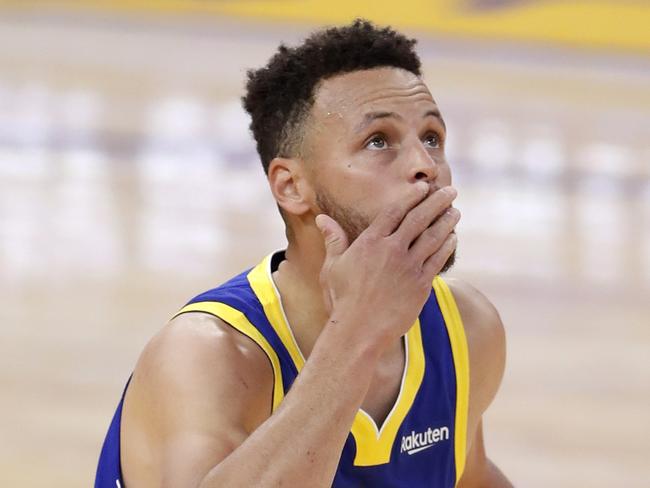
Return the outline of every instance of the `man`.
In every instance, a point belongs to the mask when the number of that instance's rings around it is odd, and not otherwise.
[[[504,370],[505,346],[503,327],[495,309],[476,289],[457,281],[446,283],[438,275],[453,265],[459,212],[451,206],[456,194],[444,154],[445,126],[437,106],[420,75],[420,61],[413,49],[415,41],[359,19],[349,26],[316,32],[297,48],[281,47],[265,68],[250,72],[244,104],[252,119],[251,127],[268,181],[287,228],[288,249],[268,256],[260,265],[193,299],[145,346],[111,426],[99,462],[96,486],[164,487],[510,487],[504,475],[485,457],[481,417],[497,391]]]

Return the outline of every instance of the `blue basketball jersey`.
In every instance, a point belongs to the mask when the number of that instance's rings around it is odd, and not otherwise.
[[[333,486],[337,488],[368,487],[412,488],[421,487],[444,488],[454,487],[462,474],[465,462],[467,413],[469,389],[469,366],[467,346],[463,325],[452,293],[441,277],[435,277],[432,292],[417,320],[404,337],[405,365],[400,390],[393,407],[380,427],[362,408],[357,413],[342,451]],[[272,409],[276,410],[299,373],[305,362],[288,323],[271,274],[283,257],[283,252],[268,256],[256,267],[241,274],[222,285],[192,299],[177,315],[199,311],[214,315],[250,338],[265,352],[272,366],[274,378]],[[95,484],[96,488],[123,488],[120,459],[120,428],[123,394],[105,440],[99,461]]]

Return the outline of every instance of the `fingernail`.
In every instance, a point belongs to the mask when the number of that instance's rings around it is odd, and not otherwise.
[[[456,197],[457,195],[457,191],[454,187],[448,186],[442,189],[447,194],[452,197]]]
[[[323,233],[324,228],[322,222],[322,217],[320,220],[319,218],[323,214],[320,214],[315,217],[315,224],[320,232]]]
[[[430,187],[428,186],[430,185],[422,181],[418,181],[416,184],[416,186],[421,193],[428,193]]]

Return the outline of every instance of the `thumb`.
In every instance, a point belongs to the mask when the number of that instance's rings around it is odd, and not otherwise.
[[[323,235],[326,251],[327,258],[341,255],[348,247],[348,240],[344,231],[338,223],[333,219],[325,214],[320,214],[316,216],[315,221],[316,225],[322,234]]]

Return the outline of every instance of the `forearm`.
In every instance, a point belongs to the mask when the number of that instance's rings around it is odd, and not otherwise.
[[[304,367],[277,411],[257,429],[241,445],[209,472],[200,485],[201,488],[232,486],[331,486],[342,449],[357,411],[368,389],[378,358],[378,352],[340,333],[347,325],[351,328],[355,325],[341,322],[325,327]]]

